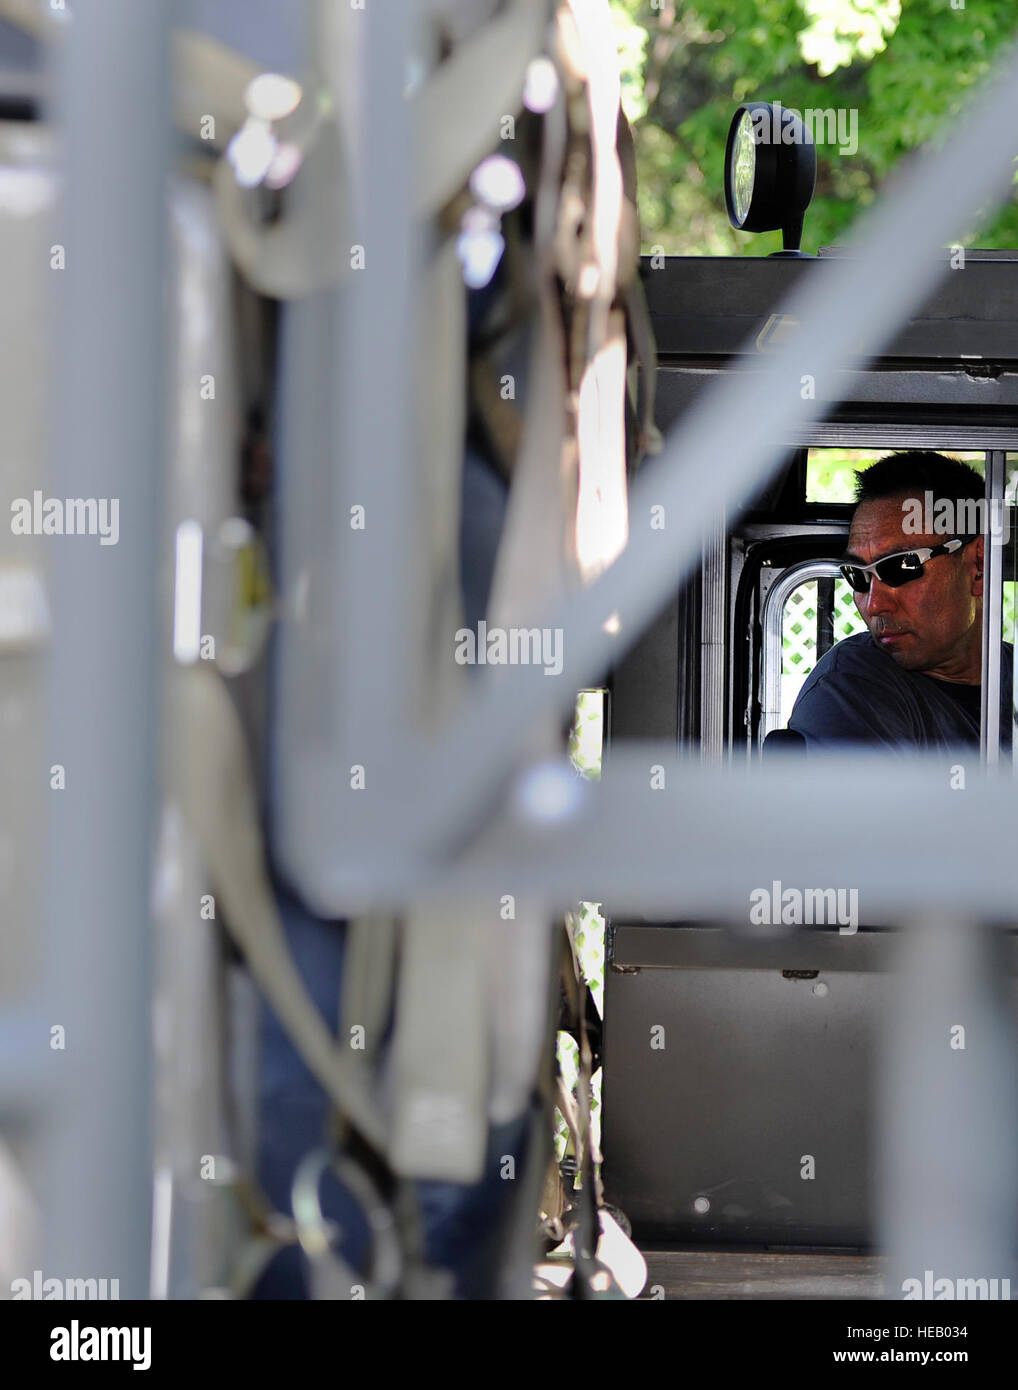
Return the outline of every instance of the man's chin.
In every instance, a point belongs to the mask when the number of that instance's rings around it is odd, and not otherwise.
[[[903,669],[918,669],[921,665],[921,654],[916,652],[909,634],[886,634],[882,637],[875,634],[871,634],[872,639],[877,647],[888,655]]]

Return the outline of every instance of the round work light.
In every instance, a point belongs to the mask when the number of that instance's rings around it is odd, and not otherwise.
[[[811,133],[797,113],[776,103],[746,102],[736,109],[728,134],[725,159],[725,200],[730,221],[737,230],[756,232],[782,229],[784,255],[799,255],[804,213],[813,195],[816,175],[816,152]]]

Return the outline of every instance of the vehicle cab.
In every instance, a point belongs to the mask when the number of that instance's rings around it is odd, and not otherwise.
[[[606,945],[603,1132],[606,1198],[627,1212],[652,1266],[663,1250],[873,1250],[877,1226],[873,1114],[880,1082],[878,1044],[888,1002],[892,933],[864,920],[855,931],[813,929],[766,941],[730,924],[609,920]],[[1018,254],[969,250],[944,253],[945,271],[935,292],[875,361],[843,375],[822,421],[788,437],[785,464],[744,508],[721,515],[702,541],[700,565],[614,672],[607,688],[609,741],[669,739],[688,757],[715,764],[755,763],[769,734],[786,726],[796,695],[815,664],[834,644],[865,628],[839,567],[851,518],[853,472],[897,449],[935,449],[975,465],[1005,523],[1000,544],[988,545],[984,630],[1013,641],[1015,569],[1013,503],[1018,457]],[[759,370],[768,353],[798,329],[781,307],[801,279],[822,280],[841,251],[830,248],[815,258],[644,258],[643,276],[658,349],[658,421],[667,433],[717,377]],[[999,643],[983,641],[983,692],[999,688]],[[659,1279],[712,1279],[691,1252],[683,1273],[659,1263]],[[1000,731],[984,718],[982,760],[997,762]],[[833,805],[817,808],[835,837],[851,831]],[[862,1263],[872,1293],[876,1267]]]

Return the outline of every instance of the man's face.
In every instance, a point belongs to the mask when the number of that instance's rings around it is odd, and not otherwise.
[[[856,605],[874,641],[902,667],[950,680],[978,683],[981,679],[981,658],[983,539],[978,538],[952,554],[935,557],[927,563],[921,576],[897,588],[891,588],[871,573],[868,592],[854,594]],[[902,504],[910,494],[860,503],[851,523],[846,556],[867,565],[900,551],[940,545],[953,536],[906,533],[902,527],[907,514]]]

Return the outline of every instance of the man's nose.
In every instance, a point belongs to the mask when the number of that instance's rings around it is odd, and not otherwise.
[[[893,589],[882,582],[876,575],[871,575],[869,588],[865,594],[860,596],[863,606],[868,614],[877,616],[891,612],[894,608],[896,600]]]

